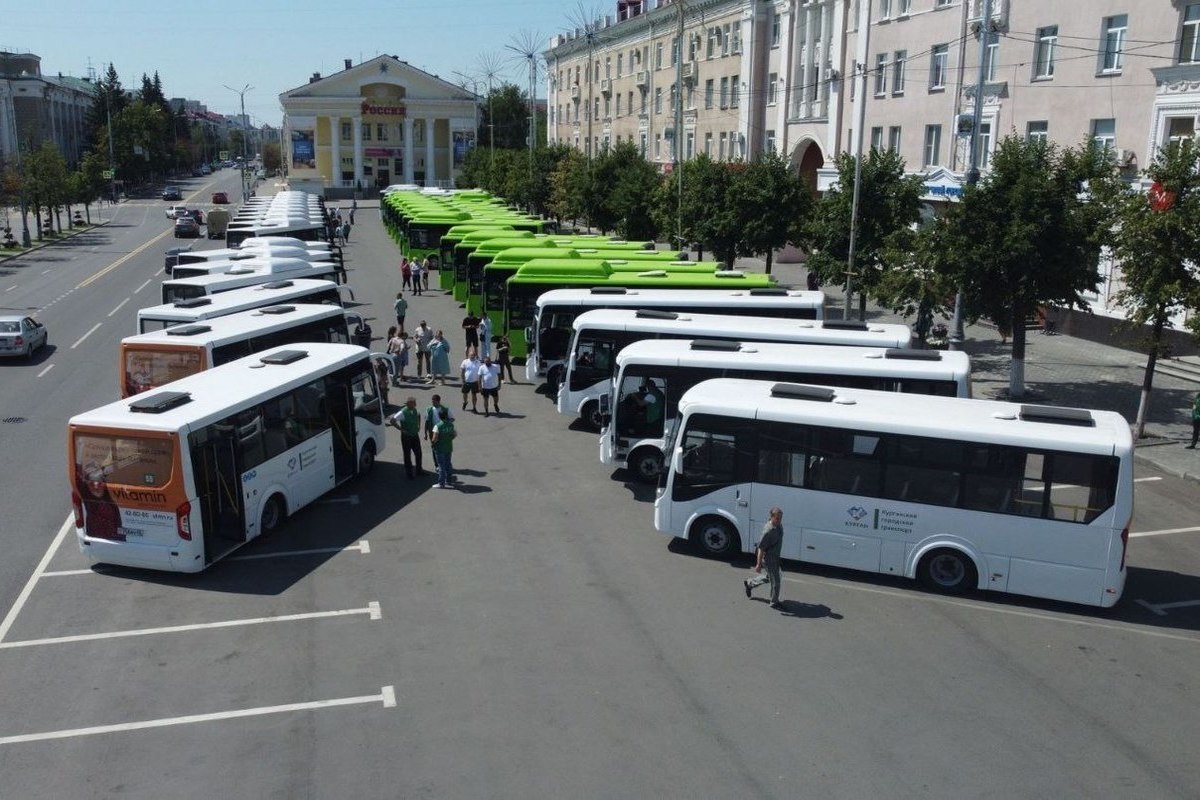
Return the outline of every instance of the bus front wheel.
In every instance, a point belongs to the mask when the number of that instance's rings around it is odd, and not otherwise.
[[[359,458],[358,473],[360,476],[368,473],[372,470],[376,457],[376,449],[373,441],[368,441],[364,446]]]
[[[962,552],[951,549],[940,549],[932,552],[923,557],[918,567],[918,581],[928,589],[942,593],[955,595],[962,594],[978,585],[978,573],[972,560]]]
[[[555,366],[547,372],[546,382],[549,394],[552,399],[556,397],[563,378],[564,371],[562,366]]]
[[[265,503],[261,514],[260,535],[266,535],[275,532],[283,522],[286,516],[286,510],[280,495],[272,495]]]
[[[629,456],[628,463],[629,469],[637,480],[644,483],[656,483],[663,468],[663,454],[655,447],[643,447],[637,449]]]
[[[599,404],[597,401],[588,401],[583,406],[580,413],[580,417],[583,423],[592,431],[599,432],[604,426],[604,418],[600,411]]]
[[[738,551],[738,535],[733,526],[726,520],[717,516],[708,516],[700,519],[693,526],[689,538],[694,547],[703,555],[713,558],[729,559]]]

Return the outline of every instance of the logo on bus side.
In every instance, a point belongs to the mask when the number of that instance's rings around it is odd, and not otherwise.
[[[870,513],[864,508],[860,506],[853,506],[847,509],[848,520],[844,523],[848,527],[862,528],[867,529],[869,526],[861,521]]]

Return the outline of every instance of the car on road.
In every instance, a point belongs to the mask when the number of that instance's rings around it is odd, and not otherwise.
[[[186,210],[185,215],[192,218],[197,224],[202,226],[205,225],[205,216],[203,210],[196,208]]]
[[[180,205],[174,205],[168,207],[165,212],[166,218],[174,220],[178,218],[179,216],[188,214],[186,206]]]
[[[226,192],[213,192],[211,199],[212,204],[228,204],[229,202],[228,197]]]
[[[200,173],[205,176],[211,175],[212,171],[211,167],[206,164],[200,167]]]
[[[162,200],[167,201],[177,201],[182,200],[181,190],[175,186],[168,186],[163,189],[161,196]]]
[[[0,315],[0,356],[21,356],[30,359],[34,352],[47,344],[48,336],[45,326],[30,317],[15,315]]]
[[[174,229],[174,238],[198,238],[200,235],[200,226],[195,219],[189,216],[180,216],[175,220]]]

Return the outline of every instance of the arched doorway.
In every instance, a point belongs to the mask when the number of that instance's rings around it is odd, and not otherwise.
[[[803,138],[793,151],[789,160],[792,168],[811,192],[815,196],[817,187],[817,170],[822,168],[825,164],[825,159],[817,142],[810,138]],[[805,253],[797,248],[789,245],[776,253],[775,260],[780,263],[799,263],[804,261]]]

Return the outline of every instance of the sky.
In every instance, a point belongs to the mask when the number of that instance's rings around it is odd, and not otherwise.
[[[455,71],[482,79],[489,66],[523,88],[528,84],[528,63],[505,45],[521,48],[532,39],[543,52],[551,36],[569,29],[582,17],[615,13],[616,0],[346,0],[319,3],[308,0],[251,0],[186,3],[138,0],[95,1],[57,0],[48,6],[21,0],[0,0],[0,50],[40,55],[43,74],[87,77],[89,65],[101,76],[111,61],[126,90],[140,87],[141,75],[158,71],[166,96],[199,100],[212,111],[229,115],[240,112],[237,90],[251,85],[245,96],[246,112],[254,123],[280,124],[279,93],[306,84],[313,71],[328,75],[341,70],[347,57],[356,64],[385,53],[459,84]],[[545,96],[545,75],[539,70],[537,95]]]

